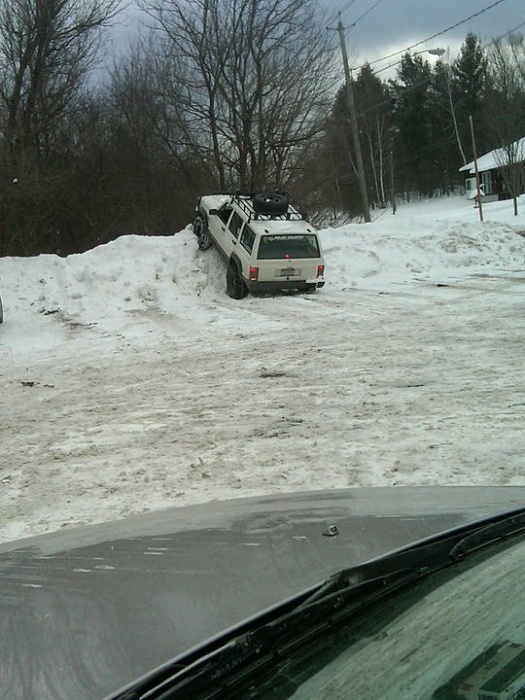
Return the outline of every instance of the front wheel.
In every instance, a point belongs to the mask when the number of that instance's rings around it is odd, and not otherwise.
[[[211,238],[204,220],[202,216],[198,215],[193,224],[193,233],[197,236],[199,249],[202,251],[209,249],[212,244]]]
[[[227,292],[231,299],[242,299],[248,294],[248,290],[242,278],[237,266],[234,262],[231,262],[228,268],[226,277],[227,287]]]

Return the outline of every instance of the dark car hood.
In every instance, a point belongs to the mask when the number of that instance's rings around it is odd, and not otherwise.
[[[400,487],[396,488],[366,488],[269,496],[170,509],[106,524],[75,529],[0,545],[0,698],[99,700],[174,656],[267,607],[318,582],[341,568],[351,567],[409,543],[473,520],[525,505],[525,487]],[[330,526],[337,525],[338,536],[325,536]]]

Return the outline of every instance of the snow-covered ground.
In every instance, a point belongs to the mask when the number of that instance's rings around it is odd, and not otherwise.
[[[440,484],[525,484],[525,359],[525,214],[513,217],[511,202],[484,204],[485,223],[479,223],[478,211],[463,197],[402,206],[395,215],[385,210],[373,223],[323,230],[328,285],[315,294],[229,299],[225,292],[225,267],[214,249],[200,254],[190,228],[168,237],[127,236],[78,256],[0,259],[0,290],[6,320],[0,328],[0,405],[2,449],[0,459],[0,541],[79,524],[97,522],[162,507],[271,492],[369,485]]]

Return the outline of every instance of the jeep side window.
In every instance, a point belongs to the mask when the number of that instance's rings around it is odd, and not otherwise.
[[[245,226],[240,240],[241,245],[250,253],[252,252],[254,242],[255,238],[255,233],[251,230],[249,226]]]
[[[241,227],[242,227],[243,221],[239,214],[234,211],[229,224],[229,229],[232,234],[237,238],[238,238]]]
[[[229,219],[232,212],[232,208],[228,206],[223,206],[218,210],[217,214],[218,216],[224,224],[227,224]]]

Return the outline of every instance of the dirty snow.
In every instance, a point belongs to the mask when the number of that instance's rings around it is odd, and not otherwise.
[[[0,290],[6,320],[0,328],[0,405],[2,448],[0,459],[0,540],[4,541],[79,524],[99,522],[149,510],[216,499],[295,490],[382,485],[459,484],[525,484],[524,458],[525,214],[513,218],[511,201],[484,204],[485,223],[467,199],[455,197],[401,207],[395,216],[385,210],[369,225],[354,224],[322,231],[328,282],[317,294],[229,299],[225,292],[225,268],[216,251],[199,252],[190,228],[168,237],[126,236],[81,255],[0,259]]]

